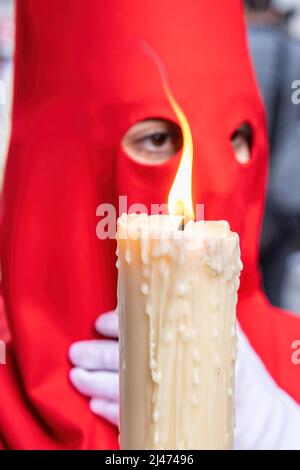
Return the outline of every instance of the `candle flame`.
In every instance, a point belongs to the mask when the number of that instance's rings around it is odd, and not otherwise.
[[[192,197],[192,174],[193,152],[193,142],[191,130],[187,119],[183,111],[173,95],[168,85],[167,70],[161,58],[155,49],[153,49],[149,43],[142,39],[141,38],[140,44],[144,51],[157,65],[161,75],[165,92],[172,108],[179,122],[183,136],[183,142],[182,153],[178,170],[168,197],[168,206],[169,214],[174,215],[181,215],[185,218],[195,220]]]
[[[165,80],[163,81],[164,87],[167,97],[178,120],[183,134],[183,142],[182,153],[178,169],[168,197],[168,206],[169,214],[174,215],[180,215],[194,220],[194,214],[192,196],[192,174],[193,152],[193,142],[191,130],[187,119],[183,111],[171,92]]]

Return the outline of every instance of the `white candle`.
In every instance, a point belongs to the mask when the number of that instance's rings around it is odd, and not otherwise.
[[[233,442],[234,412],[233,406],[234,370],[237,343],[235,328],[237,294],[241,266],[238,235],[230,231],[228,222],[188,222],[184,230],[178,230],[182,216],[123,215],[118,219],[118,307],[120,318],[120,445],[122,449],[231,449]]]

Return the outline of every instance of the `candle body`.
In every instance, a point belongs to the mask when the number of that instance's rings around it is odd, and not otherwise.
[[[233,404],[234,378],[234,367],[236,355],[236,338],[235,323],[237,296],[241,266],[238,235],[230,231],[227,222],[190,222],[184,231],[177,231],[179,218],[169,218],[165,216],[149,216],[143,215],[123,215],[118,222],[118,309],[120,317],[120,445],[122,449],[231,449],[233,444],[234,413]]]

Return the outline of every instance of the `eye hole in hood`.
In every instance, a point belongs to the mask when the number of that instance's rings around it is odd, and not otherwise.
[[[181,129],[178,125],[171,121],[166,119],[151,118],[138,122],[130,127],[125,134],[122,140],[122,146],[124,151],[130,158],[139,163],[145,164],[158,165],[168,160],[177,154],[181,150],[183,143],[183,137]]]
[[[251,159],[251,154],[253,139],[253,132],[251,126],[247,123],[243,123],[232,133],[231,138],[231,142],[234,152],[236,160],[241,164],[247,164]]]

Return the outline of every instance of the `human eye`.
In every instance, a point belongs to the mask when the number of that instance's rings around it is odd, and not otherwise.
[[[171,158],[181,149],[183,141],[180,127],[176,124],[168,120],[160,119],[153,119],[142,121],[132,126],[125,135],[122,141],[123,150],[133,159],[139,162],[146,163],[161,163]]]

